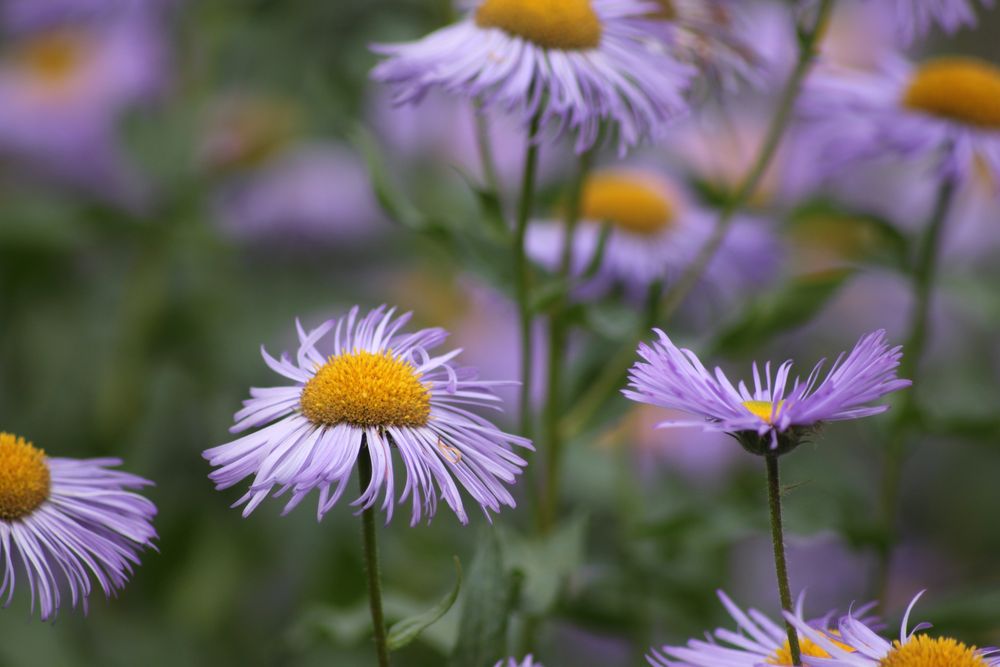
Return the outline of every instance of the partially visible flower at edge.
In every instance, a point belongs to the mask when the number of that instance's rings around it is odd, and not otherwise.
[[[494,667],[543,667],[543,665],[533,659],[532,655],[527,655],[523,661],[519,661],[515,658],[512,657],[506,660],[499,660]]]
[[[68,586],[71,606],[80,605],[86,613],[93,578],[109,598],[124,587],[143,548],[156,549],[152,541],[157,537],[151,522],[156,513],[154,504],[132,490],[153,484],[144,478],[108,468],[122,464],[119,459],[90,459],[50,458],[23,438],[0,432],[0,566],[3,570],[0,597],[6,593],[5,607],[12,601],[18,576],[26,576],[34,611],[36,603],[42,620],[54,618],[62,603],[61,586]]]
[[[858,617],[852,612],[842,618],[836,626],[836,634],[821,632],[803,622],[799,615],[785,614],[786,618],[794,625],[804,638],[829,654],[828,659],[808,661],[817,667],[924,667],[928,665],[938,665],[952,667],[995,667],[1000,665],[1000,649],[992,648],[979,649],[948,637],[933,637],[919,632],[930,627],[927,623],[918,624],[912,631],[908,630],[909,618],[914,606],[923,593],[919,593],[911,601],[902,620],[899,639],[891,642],[879,636],[870,626],[870,622]]]
[[[571,0],[539,7],[531,0],[485,0],[460,22],[439,30],[414,43],[375,45],[374,50],[388,58],[375,67],[371,77],[394,88],[396,103],[418,103],[431,89],[438,88],[505,112],[514,112],[526,128],[537,115],[541,130],[554,129],[557,134],[572,133],[578,153],[587,151],[601,140],[603,130],[617,136],[620,154],[660,132],[667,123],[687,109],[683,96],[693,72],[689,66],[676,60],[668,48],[669,33],[662,21],[650,20],[649,13],[656,6],[636,0]]]

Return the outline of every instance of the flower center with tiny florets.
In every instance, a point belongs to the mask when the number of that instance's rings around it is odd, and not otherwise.
[[[879,661],[879,667],[988,667],[988,663],[977,653],[975,648],[950,638],[935,638],[925,635],[917,635],[912,637],[903,645],[896,641],[891,652]]]
[[[770,424],[773,410],[773,404],[768,401],[763,401],[753,400],[743,402],[742,405],[752,414],[765,422]],[[779,411],[783,401],[778,404]]]
[[[829,653],[808,638],[800,635],[799,639],[800,655],[803,656],[825,658],[830,658]],[[789,666],[793,664],[789,642],[786,640],[783,646],[776,651],[774,655],[768,658],[765,663],[773,665]],[[839,647],[853,653],[853,649],[842,643],[830,638]]]
[[[80,67],[87,45],[81,36],[71,31],[60,30],[45,34],[21,45],[16,51],[16,58],[23,68],[38,79],[52,86],[58,86],[70,80]]]
[[[598,48],[602,34],[602,25],[589,0],[485,0],[475,13],[475,23],[482,28],[498,28],[508,33],[527,40],[543,48],[566,50],[584,50]]]
[[[49,497],[51,484],[50,472],[46,462],[44,452],[22,438],[6,433],[0,433],[0,520],[14,521],[30,515]]]
[[[592,175],[584,185],[581,203],[581,213],[584,219],[612,223],[626,231],[637,234],[652,235],[662,230],[672,223],[675,217],[673,204],[662,190],[641,175],[612,172],[605,172]]]
[[[904,95],[903,104],[909,108],[952,120],[984,128],[1000,130],[1000,68],[988,62],[969,57],[943,57],[928,61],[913,74]]]
[[[430,417],[431,397],[429,387],[422,383],[416,369],[406,360],[393,356],[391,351],[376,353],[363,351],[331,356],[306,384],[300,397],[300,408],[303,415],[314,424],[328,426],[345,423],[365,427],[417,427],[426,425]]]

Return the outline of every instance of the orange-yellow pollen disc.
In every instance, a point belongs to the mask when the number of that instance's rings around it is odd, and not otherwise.
[[[543,48],[563,50],[584,50],[598,48],[602,34],[602,25],[589,0],[485,0],[475,13],[475,23],[482,28],[498,28],[508,33],[525,39]]]
[[[950,638],[933,638],[927,635],[914,635],[903,646],[896,640],[890,653],[880,660],[879,667],[988,667],[988,663],[977,653],[975,648]]]
[[[771,423],[772,411],[776,412],[780,411],[783,401],[779,402],[776,410],[773,409],[773,404],[768,401],[760,401],[755,400],[751,401],[746,401],[742,403],[743,407],[747,409],[753,415],[768,423]]]
[[[991,129],[1000,129],[1000,68],[988,62],[968,57],[942,57],[928,61],[915,72],[904,94],[903,103],[905,107],[974,126]]]
[[[376,353],[362,351],[331,356],[304,387],[300,399],[300,410],[305,417],[317,425],[349,424],[366,427],[417,427],[426,425],[430,417],[431,397],[429,387],[420,381],[420,376],[409,362],[393,356],[391,351]]]
[[[35,38],[19,46],[16,52],[16,59],[25,70],[38,79],[55,87],[70,80],[77,71],[83,61],[87,47],[86,41],[79,34],[65,30],[51,32]]]
[[[31,514],[49,497],[51,483],[50,472],[46,462],[44,452],[23,439],[8,433],[0,433],[0,521],[15,521]]]
[[[588,178],[582,193],[581,208],[582,217],[589,220],[612,223],[623,230],[636,234],[652,235],[664,229],[673,222],[675,215],[673,204],[661,187],[650,178],[639,174],[611,171],[597,173]]]

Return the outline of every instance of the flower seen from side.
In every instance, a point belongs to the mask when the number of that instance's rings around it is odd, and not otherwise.
[[[434,88],[472,100],[480,100],[485,107],[514,113],[526,128],[537,115],[541,129],[572,134],[577,152],[588,150],[600,141],[606,129],[616,136],[620,153],[661,132],[664,126],[687,107],[683,96],[694,71],[674,57],[669,47],[669,28],[649,15],[655,5],[637,0],[483,0],[462,21],[439,30],[416,42],[375,46],[375,50],[387,58],[372,71],[373,78],[392,87],[396,103],[417,103]]]
[[[139,560],[140,550],[151,548],[156,537],[151,521],[156,512],[155,505],[134,491],[152,483],[142,478],[110,468],[122,462],[116,459],[87,459],[51,458],[23,438],[0,432],[0,566],[3,570],[0,597],[5,596],[5,607],[12,601],[18,579],[22,578],[30,591],[32,611],[37,607],[43,620],[53,618],[64,603],[67,590],[71,607],[81,606],[85,611],[95,582],[109,598],[123,588]]]
[[[754,362],[752,387],[741,381],[735,386],[720,368],[711,373],[692,351],[677,347],[663,331],[656,330],[659,340],[652,344],[641,343],[638,352],[642,359],[631,368],[629,387],[622,392],[632,400],[691,413],[700,418],[662,422],[659,427],[697,427],[734,434],[747,451],[758,454],[784,454],[800,444],[802,438],[824,422],[861,418],[885,412],[888,405],[870,405],[885,395],[911,385],[909,381],[896,376],[902,354],[900,346],[890,347],[883,329],[863,336],[849,354],[841,354],[821,380],[824,361],[819,361],[805,380],[791,377],[792,361],[785,361],[773,373],[770,361],[762,369]]]
[[[463,486],[487,516],[515,503],[506,486],[513,483],[526,464],[514,448],[532,448],[529,440],[503,432],[469,408],[499,408],[493,389],[510,383],[477,380],[477,370],[454,365],[457,349],[433,357],[431,351],[445,341],[448,332],[437,328],[402,332],[411,315],[396,316],[394,309],[377,308],[361,317],[357,306],[345,316],[308,331],[298,325],[299,348],[294,359],[284,354],[277,360],[262,349],[264,360],[271,369],[291,382],[286,386],[251,389],[251,397],[236,415],[233,433],[253,429],[252,433],[204,452],[214,469],[210,477],[222,490],[253,476],[248,492],[235,503],[246,517],[270,495],[292,494],[283,511],[289,512],[314,490],[319,490],[317,516],[321,519],[342,497],[359,457],[369,457],[373,473],[370,482],[353,504],[365,510],[380,504],[390,521],[397,502],[412,500],[411,525],[434,516],[440,496],[464,524],[468,519],[459,489]],[[407,474],[398,499],[392,452],[401,457]],[[321,342],[333,333],[326,354],[319,351]]]

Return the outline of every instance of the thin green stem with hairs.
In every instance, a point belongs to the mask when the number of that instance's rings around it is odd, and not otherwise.
[[[780,600],[782,609],[787,612],[793,611],[783,533],[781,502],[781,491],[779,471],[779,456],[775,454],[768,454],[764,456],[766,464],[769,513],[774,560]],[[795,627],[785,619],[785,624],[790,654],[793,665],[801,665],[801,651],[798,637]]]

